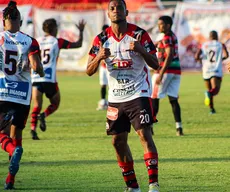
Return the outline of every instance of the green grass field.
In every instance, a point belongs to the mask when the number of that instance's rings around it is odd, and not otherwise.
[[[115,158],[115,153],[111,143],[111,137],[105,134],[105,111],[95,111],[100,96],[98,80],[98,76],[89,77],[83,74],[73,74],[67,75],[59,74],[59,83],[62,99],[60,108],[56,113],[47,118],[47,124],[48,128],[46,132],[41,132],[38,128],[38,134],[41,140],[37,141],[33,141],[30,136],[29,119],[26,127],[24,131],[24,138],[23,142],[24,150],[20,170],[16,178],[15,187],[20,191],[32,192],[33,191],[53,192],[57,191],[64,192],[120,192],[124,191],[125,184]],[[159,155],[159,181],[161,188],[161,192],[221,192],[230,192],[230,109],[230,74],[225,75],[220,93],[215,99],[215,107],[218,114],[210,115],[209,110],[203,103],[205,89],[201,74],[183,74],[180,92],[180,100],[185,137],[175,137],[175,125],[170,105],[167,98],[161,100],[158,118],[159,122],[154,128],[155,131],[154,140],[157,146]],[[132,131],[129,136],[129,142],[135,162],[135,170],[142,192],[148,192],[148,178],[143,159],[143,151],[137,135]],[[8,158],[7,153],[0,151],[0,191],[3,191],[3,185],[7,174]],[[47,100],[45,100],[44,106],[47,106]]]

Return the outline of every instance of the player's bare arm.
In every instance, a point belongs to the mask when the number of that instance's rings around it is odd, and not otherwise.
[[[202,59],[200,57],[202,53],[201,49],[198,49],[196,53],[195,54],[195,60],[198,61]]]
[[[229,54],[225,45],[226,44],[222,44],[223,50],[222,56],[222,60],[224,60],[228,58],[229,56]]]
[[[87,67],[86,72],[89,76],[91,76],[95,73],[96,73],[101,61],[102,61],[107,58],[111,55],[110,50],[111,49],[105,48],[103,47],[100,41],[100,46],[99,51],[96,57],[89,56],[88,63]]]
[[[138,38],[137,41],[134,41],[130,43],[129,51],[130,49],[130,51],[134,51],[140,53],[144,59],[148,66],[156,70],[159,68],[159,65],[156,55],[153,55],[147,52],[141,44],[140,42],[140,38]]]
[[[45,73],[44,74],[43,66],[40,60],[40,57],[38,53],[34,53],[36,54],[32,54],[29,56],[29,60],[33,70],[41,76],[39,77],[44,77]]]
[[[86,23],[84,20],[80,20],[78,24],[76,24],[76,26],[79,30],[79,38],[77,42],[75,42],[71,43],[69,48],[78,48],[82,46],[83,38],[83,34]]]
[[[167,55],[165,59],[164,64],[161,69],[159,73],[159,75],[156,81],[157,84],[160,84],[162,80],[164,74],[171,62],[173,58],[173,54],[174,50],[173,47],[168,47],[164,49],[166,50],[165,51]]]

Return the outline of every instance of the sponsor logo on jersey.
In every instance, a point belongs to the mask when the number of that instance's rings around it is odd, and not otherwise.
[[[117,79],[119,85],[120,84],[128,84],[129,83],[129,79],[125,78],[126,79]]]
[[[18,44],[23,45],[27,45],[27,42],[23,41],[13,41],[5,39],[5,43],[11,45],[20,45]]]
[[[19,85],[18,84],[17,82],[9,82],[11,83],[7,83],[4,85],[8,88],[15,88]]]
[[[126,69],[124,70],[131,69],[132,69],[132,66],[133,64],[131,59],[124,60],[120,60],[116,59],[112,61],[112,64],[113,70],[119,70]]]
[[[116,96],[132,95],[135,93],[135,89],[134,85],[131,85],[131,86],[121,89],[114,89],[113,91],[113,95]]]

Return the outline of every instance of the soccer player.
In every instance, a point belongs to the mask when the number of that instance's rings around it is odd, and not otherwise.
[[[97,110],[106,110],[108,106],[108,103],[106,99],[106,88],[108,84],[108,79],[107,75],[108,77],[106,66],[107,65],[103,62],[102,62],[99,68],[99,82],[101,86],[101,92],[100,90],[101,96],[101,98],[99,102],[98,101],[98,105]],[[105,24],[104,26],[103,24],[102,30],[104,36],[105,32],[105,31],[109,26]]]
[[[132,125],[139,137],[144,150],[144,158],[149,177],[149,192],[159,192],[158,177],[158,153],[152,137],[151,130],[154,120],[153,112],[151,102],[151,84],[148,66],[154,69],[159,67],[155,53],[156,49],[147,32],[141,28],[133,24],[127,23],[126,18],[129,12],[126,8],[126,4],[124,0],[110,0],[108,4],[108,16],[111,22],[111,26],[107,28],[105,34],[101,33],[95,37],[92,47],[89,53],[89,58],[86,73],[90,76],[96,72],[101,62],[106,62],[108,74],[108,102],[106,130],[108,135],[112,135],[112,143],[116,153],[118,164],[121,169],[127,187],[126,191],[133,192],[141,192],[135,175],[133,158],[127,140]]]
[[[211,31],[209,34],[209,41],[205,42],[197,52],[195,56],[196,61],[197,60],[202,60],[202,64],[203,78],[204,79],[207,90],[205,93],[205,100],[204,102],[206,106],[209,106],[210,110],[210,114],[214,114],[215,113],[213,97],[217,95],[218,94],[220,90],[223,73],[222,65],[222,60],[227,59],[228,57],[228,53],[227,49],[225,45],[218,41],[218,33],[215,31]]]
[[[60,49],[67,49],[78,48],[82,46],[84,28],[86,23],[82,19],[76,27],[79,29],[80,35],[79,41],[74,42],[70,42],[64,39],[60,38],[56,38],[58,30],[58,26],[55,19],[51,18],[44,21],[43,24],[43,31],[45,32],[45,36],[41,37],[37,39],[40,46],[42,63],[45,71],[45,76],[41,78],[35,73],[32,74],[32,83],[33,81],[32,95],[33,107],[31,117],[31,134],[33,140],[39,140],[39,138],[36,131],[37,121],[40,120],[40,129],[44,132],[46,129],[46,125],[45,118],[52,114],[58,109],[60,102],[60,92],[58,86],[56,75],[56,69],[57,61]],[[49,100],[51,104],[40,114],[42,108],[43,98],[44,93]]]
[[[154,111],[157,114],[159,110],[159,99],[163,98],[168,94],[169,101],[172,107],[172,112],[173,110],[174,117],[176,124],[176,136],[182,136],[183,132],[181,118],[181,111],[180,106],[178,102],[178,95],[180,84],[181,74],[181,70],[179,58],[178,53],[178,43],[177,38],[171,29],[173,22],[171,16],[161,16],[158,20],[158,28],[160,32],[164,34],[161,40],[157,42],[158,56],[158,60],[161,67],[153,74],[152,81],[153,85],[152,100]]]
[[[22,143],[22,130],[24,129],[28,116],[30,108],[31,92],[32,87],[30,71],[30,66],[39,76],[44,76],[44,73],[39,54],[39,46],[36,40],[29,36],[19,31],[21,24],[21,17],[16,5],[16,2],[10,1],[7,7],[3,11],[3,19],[4,31],[0,33],[0,132],[0,142],[1,148],[7,152],[11,156],[8,175],[5,184],[5,189],[10,190],[14,188],[15,177],[19,169],[20,160],[23,152]]]

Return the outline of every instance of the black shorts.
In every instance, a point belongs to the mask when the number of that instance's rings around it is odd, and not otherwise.
[[[222,77],[214,76],[211,77],[207,79],[204,79],[204,81],[209,81],[213,78],[216,78],[220,80],[221,81],[222,81]]]
[[[32,85],[32,86],[37,88],[41,93],[45,93],[46,97],[48,98],[52,98],[58,91],[59,90],[58,83],[44,82],[34,82]]]
[[[0,101],[0,113],[5,113],[11,110],[14,110],[15,112],[13,116],[14,116],[12,123],[13,125],[17,127],[17,129],[24,129],[27,121],[30,109],[30,105],[25,105],[17,103],[5,101]]]
[[[149,125],[152,125],[154,121],[152,104],[151,102],[151,98],[145,97],[141,97],[127,102],[119,103],[109,103],[107,111],[107,122],[106,126],[107,134],[110,135],[115,135],[124,132],[130,132],[131,127],[131,123],[132,125],[136,131],[145,127]]]

